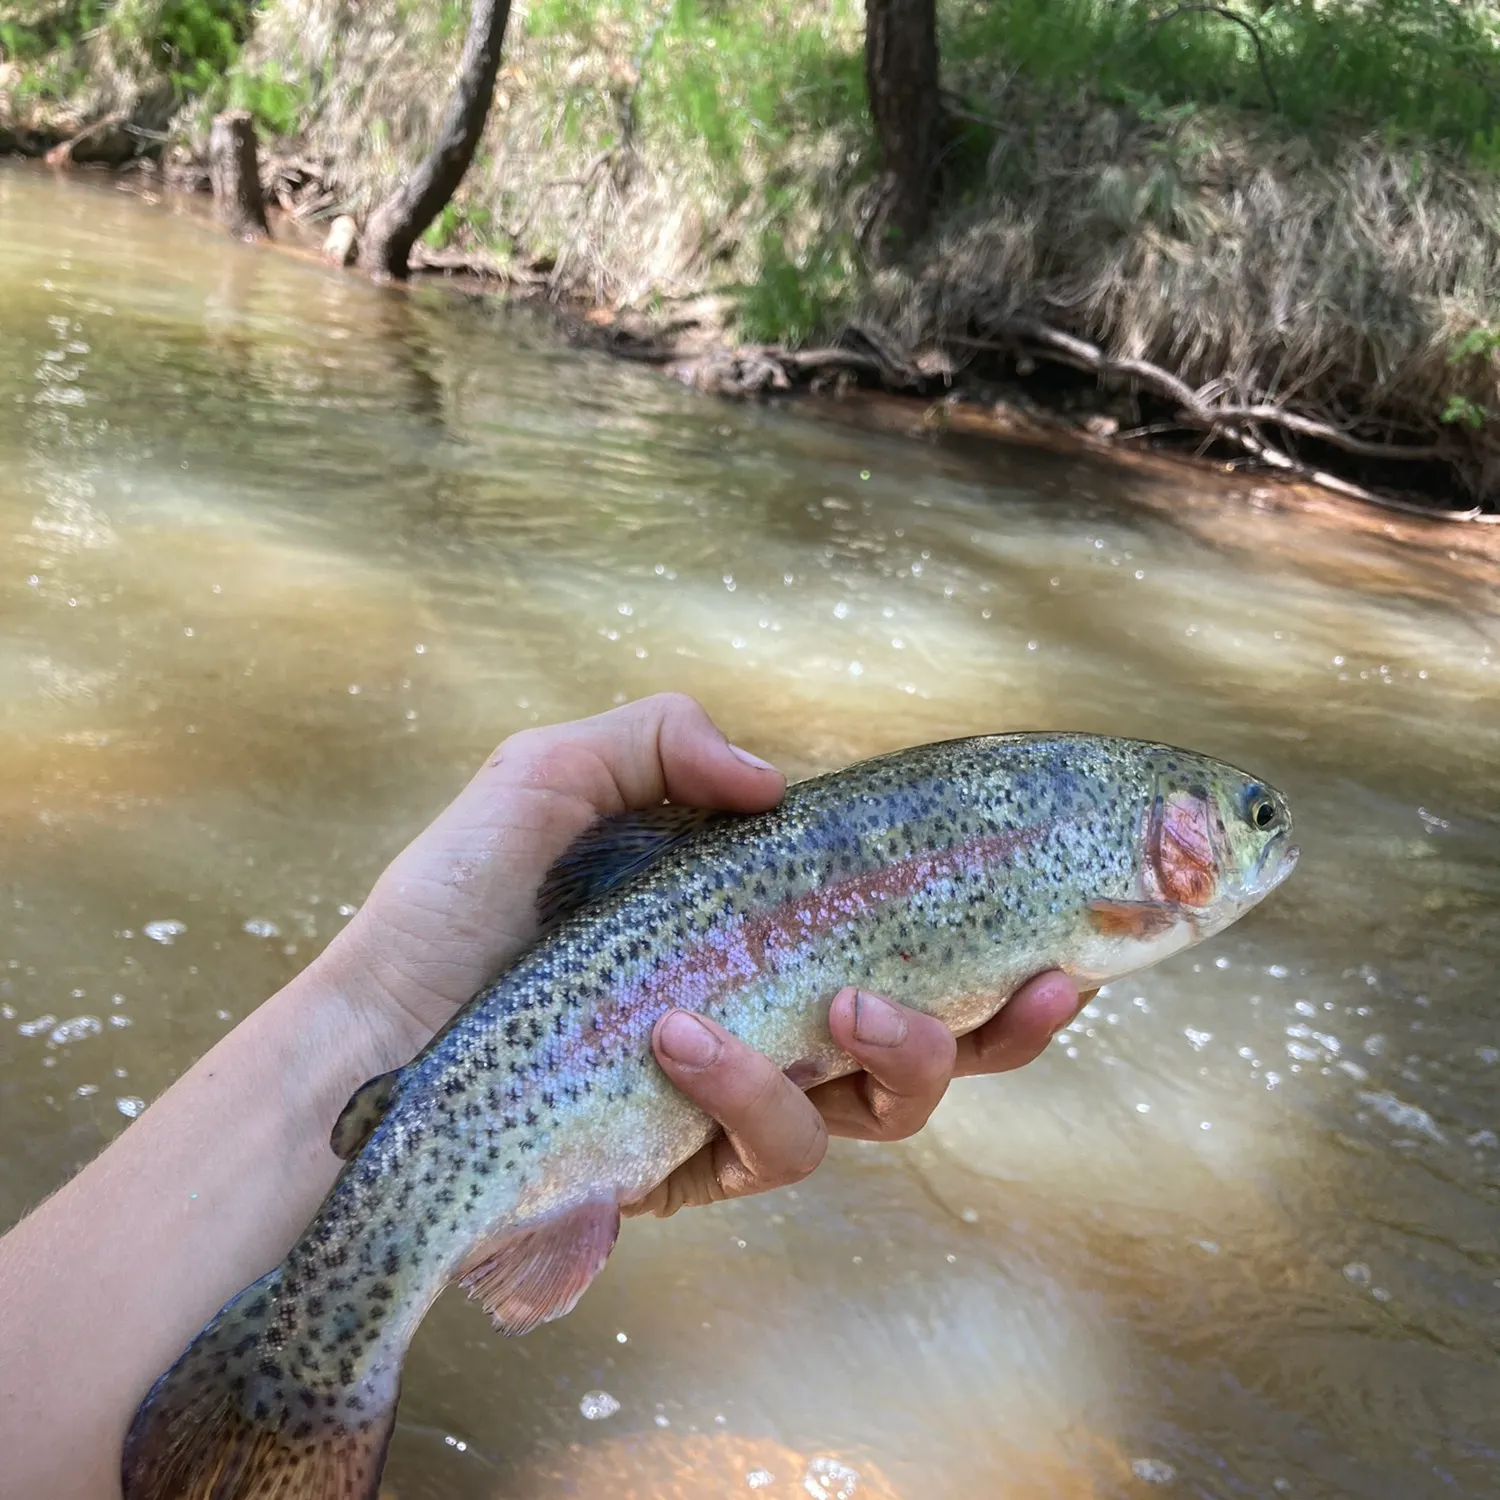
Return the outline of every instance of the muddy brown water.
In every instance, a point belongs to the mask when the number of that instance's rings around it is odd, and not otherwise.
[[[335,933],[385,862],[505,733],[671,686],[699,694],[734,737],[799,774],[912,741],[1003,727],[1075,727],[1166,738],[1251,766],[1287,791],[1302,824],[1303,866],[1285,891],[1214,944],[1110,990],[1025,1074],[958,1085],[927,1132],[899,1148],[843,1144],[801,1190],[628,1228],[608,1271],[570,1318],[511,1343],[457,1298],[439,1304],[414,1349],[387,1484],[399,1500],[714,1496],[1017,1497],[1282,1496],[1403,1500],[1500,1494],[1500,637],[1493,575],[1442,573],[1442,555],[1235,506],[1223,532],[1173,523],[1174,500],[1201,521],[1211,482],[1137,474],[1074,454],[899,438],[708,398],[561,346],[541,324],[430,292],[391,293],[287,256],[226,243],[196,218],[114,190],[0,165],[0,877],[0,1223],[16,1219]]]

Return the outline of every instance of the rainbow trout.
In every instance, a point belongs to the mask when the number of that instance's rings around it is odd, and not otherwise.
[[[809,1085],[854,1071],[827,1031],[827,1004],[851,980],[941,1018],[957,1034],[979,1026],[1028,977],[1054,966],[1093,986],[1152,964],[1221,930],[1272,891],[1296,864],[1289,811],[1279,792],[1225,764],[1164,746],[1082,735],[1013,733],[906,749],[792,786],[776,810],[748,817],[669,807],[601,821],[564,855],[540,891],[541,935],[406,1066],[363,1085],[333,1127],[332,1146],[347,1163],[311,1225],[280,1266],[233,1298],[148,1394],[126,1436],[122,1472],[125,1500],[371,1500],[376,1495],[409,1340],[435,1297],[454,1281],[483,1303],[501,1332],[518,1335],[569,1311],[604,1265],[619,1232],[620,1206],[641,1198],[715,1135],[716,1125],[672,1088],[650,1051],[653,1023],[673,1005],[704,1011]]]

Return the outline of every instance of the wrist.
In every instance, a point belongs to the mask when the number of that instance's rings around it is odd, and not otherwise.
[[[407,1064],[432,1035],[348,948],[335,943],[262,1006],[251,1021],[261,1023],[266,1044],[281,1054],[286,1119],[325,1150],[332,1126],[354,1091],[371,1078]]]

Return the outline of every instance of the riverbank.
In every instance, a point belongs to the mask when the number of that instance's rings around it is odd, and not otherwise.
[[[869,273],[859,250],[874,162],[861,85],[861,12],[844,0],[760,9],[539,0],[515,14],[485,147],[427,243],[430,261],[488,274],[527,294],[594,308],[616,351],[683,366],[720,390],[842,380],[930,395],[979,382],[1027,390],[1042,405],[1089,403],[1088,417],[1117,444],[1184,444],[1240,466],[1313,476],[1450,511],[1500,510],[1500,106],[1481,85],[1498,29],[1492,5],[1434,21],[1396,0],[1261,16],[1251,37],[1214,15],[1182,15],[1152,26],[1143,12],[1080,0],[945,5],[942,32],[951,126],[936,232],[909,268]],[[464,7],[393,0],[271,0],[254,14],[235,0],[137,0],[106,11],[81,0],[3,0],[0,39],[9,52],[0,135],[31,150],[108,120],[76,157],[152,156],[192,177],[214,109],[233,103],[255,113],[287,208],[313,222],[366,212],[432,140],[462,36]]]

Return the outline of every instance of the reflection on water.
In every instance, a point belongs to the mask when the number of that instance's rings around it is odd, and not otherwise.
[[[1287,519],[1238,515],[1233,545],[1216,546],[1164,519],[1162,483],[1063,457],[951,443],[924,446],[693,397],[647,375],[563,351],[528,319],[392,292],[252,247],[98,185],[60,183],[0,170],[1,855],[9,907],[0,947],[0,1222],[16,1217],[329,939],[387,859],[505,733],[671,686],[699,694],[733,737],[800,773],[904,743],[1001,727],[1075,727],[1168,738],[1254,767],[1290,793],[1302,824],[1303,863],[1292,885],[1211,947],[1106,992],[1035,1068],[958,1087],[928,1132],[900,1149],[844,1145],[802,1190],[628,1228],[610,1268],[571,1318],[507,1344],[464,1302],[443,1301],[417,1341],[387,1483],[398,1497],[1051,1496],[1491,1497],[1500,1471],[1500,1046],[1494,975],[1500,967],[1500,628],[1487,590]]]

